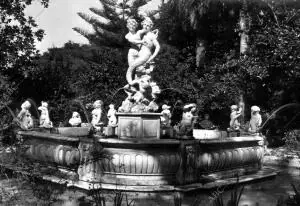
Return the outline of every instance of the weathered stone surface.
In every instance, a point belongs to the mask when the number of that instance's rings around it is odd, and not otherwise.
[[[159,139],[160,137],[160,118],[161,114],[157,113],[117,113],[118,121],[118,134],[119,138],[146,138]]]
[[[83,182],[90,184],[97,183],[107,185],[116,185],[132,187],[146,186],[153,187],[160,185],[162,190],[166,187],[182,185],[196,184],[206,181],[206,177],[212,174],[217,174],[218,179],[229,178],[237,172],[241,175],[248,173],[254,173],[260,170],[264,151],[264,146],[261,137],[239,137],[220,139],[187,140],[163,139],[147,139],[143,138],[123,139],[116,139],[112,138],[102,139],[90,139],[86,137],[81,138],[71,137],[65,137],[53,134],[38,132],[24,132],[19,132],[19,136],[23,139],[23,144],[27,146],[25,156],[35,161],[35,160],[45,165],[57,165],[59,169],[63,168],[71,173],[75,171],[78,175],[78,183]]]

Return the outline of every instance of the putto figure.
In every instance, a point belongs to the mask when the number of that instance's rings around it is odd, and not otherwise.
[[[102,123],[101,119],[102,121],[102,111],[103,101],[101,100],[96,100],[93,105],[94,108],[92,112],[92,119],[91,123],[96,130],[100,130],[102,128],[100,127]]]
[[[116,108],[115,110],[114,104],[110,104],[109,106],[109,110],[107,116],[109,121],[108,122],[108,126],[116,126],[117,122],[116,113]]]
[[[193,125],[195,120],[195,116],[194,114],[196,111],[196,104],[194,103],[190,103],[192,104],[188,104],[183,107],[183,111],[182,118],[180,125],[179,134],[181,135],[185,135],[189,136],[192,135]]]
[[[254,132],[252,133],[258,132],[262,122],[262,119],[260,113],[259,115],[260,109],[258,106],[252,106],[251,109],[251,116],[249,128],[249,132]]]
[[[43,101],[42,100],[40,108],[39,106],[38,109],[39,110],[41,111],[40,120],[40,127],[48,128],[52,128],[53,126],[52,122],[50,121],[48,109],[48,103]]]
[[[69,124],[73,127],[79,127],[82,122],[80,115],[78,112],[73,112],[72,117],[69,121]]]
[[[161,114],[162,114],[161,118],[161,122],[162,126],[169,127],[171,124],[171,118],[172,116],[170,110],[171,107],[165,104],[162,106],[162,110]]]
[[[241,112],[241,108],[239,109],[237,105],[233,105],[231,106],[230,123],[230,128],[229,126],[228,131],[238,131],[240,128],[240,122],[238,120],[239,116],[240,118]]]
[[[17,117],[18,122],[20,125],[21,129],[28,130],[33,128],[34,124],[33,125],[33,120],[29,111],[31,105],[29,101],[25,101],[21,106],[21,111],[19,113]]]

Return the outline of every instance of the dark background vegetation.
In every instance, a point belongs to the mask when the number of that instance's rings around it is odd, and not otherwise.
[[[163,47],[155,60],[156,65],[153,77],[163,91],[156,101],[161,105],[166,103],[172,106],[173,113],[181,116],[179,108],[185,103],[196,102],[200,113],[210,113],[213,120],[216,124],[226,127],[229,117],[229,106],[236,103],[240,95],[244,96],[248,112],[251,105],[259,105],[263,111],[271,111],[281,105],[292,102],[299,102],[300,96],[300,20],[299,1],[283,1],[272,3],[268,1],[174,1],[170,0],[163,4],[159,12],[151,14],[160,17],[155,19],[155,27],[160,30],[159,41]],[[78,14],[88,22],[92,24],[95,30],[94,34],[89,34],[79,28],[73,28],[90,40],[91,45],[81,45],[71,42],[66,43],[62,48],[51,48],[43,54],[39,54],[34,47],[34,39],[42,39],[43,31],[37,29],[37,25],[31,17],[25,17],[24,8],[32,2],[28,0],[13,0],[11,1],[1,1],[0,58],[0,88],[1,118],[5,118],[4,104],[15,110],[20,107],[21,102],[29,98],[33,100],[39,105],[40,101],[48,101],[50,108],[50,116],[56,125],[70,117],[72,110],[76,109],[83,113],[78,104],[84,105],[99,99],[103,100],[106,109],[111,102],[119,106],[126,96],[120,88],[126,84],[125,75],[127,68],[127,53],[129,46],[123,38],[127,31],[125,26],[126,19],[115,12],[114,5],[123,8],[126,15],[134,16],[141,21],[137,14],[137,9],[147,1],[137,1],[134,6],[129,7],[125,4],[117,5],[108,0],[101,1],[105,6],[105,12],[100,11],[95,8],[91,9],[96,14],[110,19],[113,24],[105,25],[82,13]],[[250,24],[247,34],[249,38],[247,53],[240,55],[240,40],[241,32],[238,23],[242,8],[246,10],[248,20]],[[201,58],[201,64],[197,64],[196,43],[199,37],[205,40],[205,57]],[[20,22],[18,24],[11,24],[12,20]],[[49,2],[41,1],[46,7]],[[182,12],[176,12],[180,6]]]

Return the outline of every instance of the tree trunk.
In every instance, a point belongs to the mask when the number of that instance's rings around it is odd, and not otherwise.
[[[249,29],[250,25],[249,23],[250,21],[249,17],[250,18],[247,14],[247,0],[244,0],[243,3],[242,10],[241,8],[240,15],[239,23],[240,31],[240,55],[245,55],[248,49],[248,45],[249,39],[248,32],[250,28]]]
[[[200,37],[197,37],[196,44],[196,66],[199,67],[204,66],[205,55],[206,51],[206,40]]]

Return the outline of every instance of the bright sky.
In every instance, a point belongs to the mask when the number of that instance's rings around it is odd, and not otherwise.
[[[43,52],[52,47],[60,47],[68,41],[71,41],[79,43],[88,43],[87,39],[82,36],[76,32],[71,29],[74,27],[78,27],[83,28],[88,30],[92,28],[88,24],[77,15],[77,12],[82,12],[92,14],[89,10],[89,8],[94,7],[100,7],[99,0],[50,0],[49,7],[45,9],[38,3],[38,1],[34,3],[26,9],[26,14],[34,17],[36,21],[41,29],[45,30],[45,34],[44,39],[36,44],[37,49],[41,50]],[[157,8],[161,0],[153,0],[149,3],[149,7],[153,8]]]

